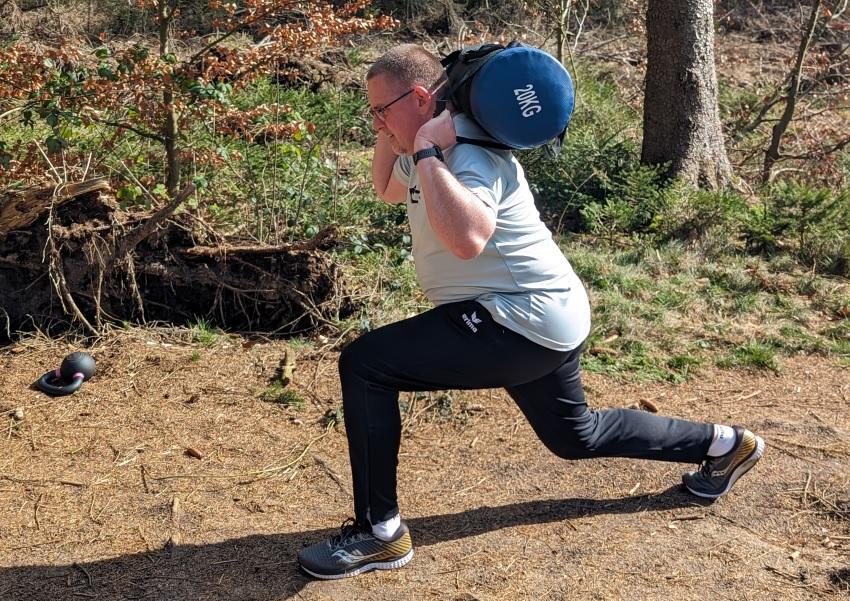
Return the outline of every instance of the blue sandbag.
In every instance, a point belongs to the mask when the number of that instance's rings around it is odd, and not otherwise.
[[[509,149],[527,149],[539,147],[551,141],[562,139],[573,111],[575,96],[572,79],[561,63],[543,50],[512,43],[507,47],[491,44],[465,49],[449,56],[443,61],[449,78],[447,95],[457,107],[475,120],[488,135]],[[473,139],[464,142],[475,143]]]

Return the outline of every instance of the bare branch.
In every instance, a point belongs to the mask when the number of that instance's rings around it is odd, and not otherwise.
[[[762,173],[762,182],[767,183],[770,179],[772,166],[780,156],[779,150],[781,139],[792,119],[796,106],[804,60],[814,36],[818,21],[822,0],[815,0],[813,4],[810,18],[801,40],[794,69],[793,70],[784,112],[780,120],[773,128],[771,143],[765,155]]]
[[[100,124],[130,131],[142,137],[164,143],[165,139],[161,136],[153,133],[142,130],[134,126],[121,122],[116,122],[95,117],[91,117],[94,121]]]
[[[152,234],[158,225],[174,212],[177,208],[195,192],[195,186],[190,184],[173,198],[169,204],[163,207],[155,213],[136,229],[125,237],[117,252],[112,257],[124,257],[138,245]]]
[[[848,137],[830,146],[819,151],[797,155],[789,155],[785,154],[781,155],[780,159],[799,160],[804,160],[819,159],[842,150],[850,144],[850,137]]]

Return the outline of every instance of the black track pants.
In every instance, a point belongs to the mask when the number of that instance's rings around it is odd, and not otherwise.
[[[443,305],[422,314],[367,333],[344,349],[339,362],[345,421],[353,479],[356,519],[361,523],[377,523],[397,515],[396,477],[401,428],[398,391],[505,388],[516,402],[543,443],[558,456],[569,459],[613,456],[696,463],[703,461],[713,436],[713,425],[681,420],[629,409],[591,410],[587,407],[580,379],[580,349],[564,352],[547,349],[494,322],[488,312],[474,300]]]

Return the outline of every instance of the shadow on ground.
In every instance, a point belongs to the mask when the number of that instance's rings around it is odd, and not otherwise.
[[[13,601],[57,601],[61,599],[143,599],[181,601],[214,599],[224,601],[241,601],[275,599],[296,594],[311,580],[296,569],[295,556],[300,548],[336,533],[335,528],[274,535],[257,535],[206,545],[182,545],[157,551],[128,555],[84,564],[29,566],[0,568],[0,599]],[[705,504],[677,487],[672,487],[660,493],[617,499],[573,499],[533,501],[495,507],[482,507],[458,513],[430,516],[408,520],[415,546],[419,548],[514,526],[551,523],[597,515],[660,511]]]

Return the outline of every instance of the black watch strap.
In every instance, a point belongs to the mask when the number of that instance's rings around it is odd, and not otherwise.
[[[440,161],[445,162],[444,156],[440,147],[436,145],[416,152],[413,155],[414,165],[418,163],[422,159],[430,157],[437,157]]]

